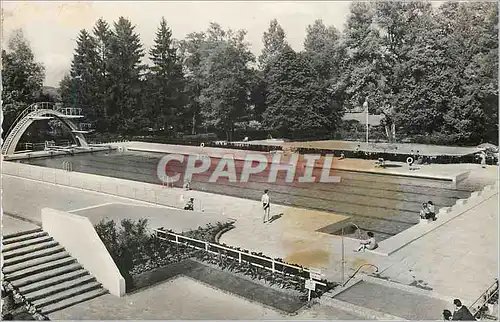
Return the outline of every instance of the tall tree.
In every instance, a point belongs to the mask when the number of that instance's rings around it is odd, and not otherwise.
[[[145,52],[141,43],[139,35],[134,31],[135,27],[125,17],[121,17],[114,24],[114,31],[110,39],[108,67],[108,74],[110,85],[109,95],[110,99],[108,106],[108,116],[110,119],[110,130],[123,133],[135,129],[142,127],[144,125],[141,119],[141,92],[142,88],[141,77],[141,73],[145,68],[140,64]]]
[[[339,120],[339,108],[332,109],[332,100],[328,93],[326,86],[314,69],[310,60],[306,55],[297,53],[290,48],[277,55],[270,66],[268,76],[268,93],[266,101],[268,107],[264,113],[263,124],[268,129],[278,131],[280,135],[285,135],[296,131],[311,134],[324,134],[328,131],[334,129],[335,125]]]
[[[314,67],[319,75],[324,79],[336,79],[340,73],[339,67],[343,53],[340,41],[340,32],[333,26],[326,27],[322,21],[323,20],[316,20],[313,25],[309,25],[306,30],[306,38],[304,42],[304,47],[305,51],[310,57]]]
[[[148,97],[155,98],[150,102],[149,106],[152,112],[150,116],[155,120],[155,127],[175,130],[179,128],[179,113],[181,113],[184,102],[183,96],[184,84],[182,66],[180,59],[177,52],[177,46],[174,47],[171,29],[167,25],[166,19],[162,18],[154,41],[154,45],[150,51],[150,59],[154,65],[150,68],[151,72],[149,79]]]
[[[82,108],[84,114],[89,121],[93,122],[101,117],[99,105],[99,73],[100,62],[95,39],[84,29],[79,33],[76,43],[76,46],[71,65],[69,82],[66,80],[60,84],[62,95],[64,99],[63,103],[66,105]]]
[[[206,36],[204,32],[189,33],[186,38],[180,42],[179,47],[180,55],[184,69],[185,79],[185,90],[187,103],[180,116],[185,129],[190,129],[191,134],[195,134],[197,127],[201,122],[201,105],[199,100],[203,84],[202,65],[205,54],[204,50],[206,43]]]
[[[204,59],[202,67],[202,74],[204,86],[200,94],[201,111],[206,125],[226,132],[227,139],[231,141],[235,123],[248,112],[251,85],[251,79],[252,75],[249,68],[249,63],[253,62],[255,59],[244,39],[247,32],[240,30],[235,33],[231,30],[225,31],[217,24],[212,22],[207,32],[207,41],[205,46]]]
[[[272,19],[270,23],[268,30],[264,32],[262,40],[263,40],[264,47],[260,56],[259,57],[259,62],[261,69],[265,69],[265,68],[273,58],[278,55],[289,46],[286,40],[286,35],[282,27],[278,23],[277,19]]]
[[[7,50],[2,50],[2,92],[3,116],[4,118],[2,128],[8,130],[17,115],[26,107],[30,104],[35,102],[41,93],[45,76],[45,70],[42,64],[36,62],[28,41],[25,38],[21,29],[13,30],[8,42]]]
[[[96,123],[96,129],[104,131],[107,129],[107,110],[109,102],[110,81],[109,76],[110,42],[113,34],[110,29],[109,24],[100,17],[93,28],[93,34],[96,44],[96,48],[98,56],[99,65],[96,78],[98,83],[99,89],[97,93],[98,97],[98,102],[100,110],[98,114],[102,116]]]

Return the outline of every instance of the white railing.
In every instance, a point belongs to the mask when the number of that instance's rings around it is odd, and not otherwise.
[[[483,292],[479,298],[472,304],[470,305],[470,309],[472,310],[475,317],[477,318],[482,312],[483,307],[489,303],[492,298],[496,295],[498,298],[498,279],[495,279],[495,281],[487,290]]]
[[[291,268],[300,271],[306,272],[310,274],[315,272],[311,269],[304,268],[263,257],[227,247],[221,245],[195,239],[155,228],[154,232],[157,238],[170,242],[187,246],[214,254],[225,256],[239,261],[239,263],[246,262],[254,266],[275,272],[285,273],[281,270],[276,269],[276,266],[282,265],[280,266]],[[269,263],[269,266],[262,265],[243,259],[246,257],[256,259]],[[230,256],[228,253],[223,254],[213,249],[236,253],[237,257]],[[182,240],[190,241],[204,246],[203,247],[197,246],[187,242],[182,242]],[[325,283],[315,280],[315,283],[326,287]],[[297,275],[300,279],[306,280],[307,278]],[[173,239],[167,237],[169,236],[173,238]],[[313,280],[313,277],[309,278]]]

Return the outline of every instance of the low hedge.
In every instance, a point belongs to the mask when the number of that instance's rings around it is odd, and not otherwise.
[[[98,234],[126,280],[127,291],[135,290],[134,276],[168,265],[192,258],[217,266],[224,270],[246,275],[253,279],[263,280],[271,286],[295,290],[304,293],[303,297],[307,298],[307,293],[305,289],[304,280],[309,278],[309,273],[303,270],[302,266],[294,265],[298,268],[286,266],[284,261],[278,258],[274,259],[276,272],[253,266],[249,262],[268,267],[270,262],[242,255],[242,264],[238,260],[238,251],[273,260],[264,254],[252,252],[223,244],[221,245],[231,250],[218,250],[219,254],[213,254],[206,251],[194,249],[187,244],[178,244],[160,239],[154,235],[149,235],[146,230],[147,220],[143,219],[136,222],[124,219],[121,224],[121,228],[117,228],[114,221],[102,221],[95,227]],[[220,232],[232,228],[232,223],[219,223],[183,233],[182,236],[199,240],[199,242],[190,241],[188,243],[204,249],[206,241],[217,245],[216,238]],[[326,286],[318,285],[316,292],[311,293],[313,297],[318,297],[337,285],[322,279]]]

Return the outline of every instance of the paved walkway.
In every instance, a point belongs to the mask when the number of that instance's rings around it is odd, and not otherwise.
[[[41,209],[46,207],[64,211],[69,211],[109,203],[118,202],[137,204],[147,204],[140,201],[133,200],[126,198],[117,197],[94,192],[36,181],[11,176],[3,174],[3,183],[4,187],[2,200],[3,204],[3,210],[8,213],[21,216],[35,222],[41,223]]]
[[[2,222],[1,224],[2,226],[2,234],[3,236],[25,231],[39,228],[39,226],[29,222],[15,218],[5,214],[5,211],[1,218]]]
[[[362,320],[361,317],[333,308],[317,305],[309,309],[301,309],[297,315],[291,316],[249,301],[243,298],[232,295],[185,277],[179,277],[126,296],[121,298],[110,295],[106,295],[66,309],[51,314],[50,318],[54,320],[287,320],[291,319],[304,320],[311,319]]]

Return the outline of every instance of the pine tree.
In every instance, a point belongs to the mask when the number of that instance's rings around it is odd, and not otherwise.
[[[174,45],[171,30],[167,25],[165,18],[162,18],[154,41],[154,45],[150,51],[150,59],[153,64],[148,82],[149,86],[149,97],[154,98],[149,105],[152,119],[154,119],[156,128],[163,128],[166,130],[177,130],[180,126],[179,113],[181,113],[184,102],[183,95],[184,80],[183,79],[182,65],[177,53],[177,49]]]
[[[97,74],[98,90],[97,92],[100,112],[99,113],[102,117],[96,123],[96,129],[101,130],[106,130],[107,126],[107,109],[109,102],[110,83],[109,76],[109,67],[110,45],[112,34],[108,23],[101,18],[96,23],[93,29],[93,35],[96,42],[96,48],[98,55],[99,66]]]
[[[99,81],[98,77],[99,63],[99,58],[97,50],[97,45],[95,40],[85,29],[80,31],[76,43],[77,44],[71,65],[69,79],[59,85],[64,92],[61,96],[64,98],[63,103],[68,106],[82,108],[83,113],[90,122],[94,121],[101,118],[99,104]]]
[[[124,133],[130,130],[140,127],[142,121],[137,118],[142,115],[141,96],[141,92],[143,88],[141,81],[141,73],[144,68],[141,64],[141,60],[144,55],[143,47],[138,34],[134,32],[135,27],[125,17],[121,17],[114,24],[114,32],[110,38],[108,66],[109,91],[110,99],[107,112],[110,123],[110,131]]]

